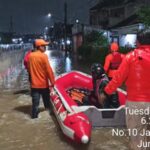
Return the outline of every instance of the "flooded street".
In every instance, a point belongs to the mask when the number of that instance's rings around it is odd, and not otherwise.
[[[39,118],[35,119],[34,120],[30,118],[31,108],[31,100],[27,73],[24,69],[24,67],[22,63],[22,59],[24,55],[24,52],[18,52],[3,56],[0,56],[0,74],[1,72],[0,81],[0,135],[0,150],[129,150],[128,145],[128,137],[112,136],[112,128],[103,128],[93,129],[90,143],[87,145],[79,145],[67,140],[62,133],[56,120],[54,116],[50,116],[44,109],[43,104],[41,100]],[[86,66],[78,64],[76,60],[69,57],[65,58],[63,53],[61,51],[57,51],[46,51],[47,55],[49,56],[49,60],[54,70],[56,76],[65,72],[68,72],[75,69],[89,73],[91,69]]]

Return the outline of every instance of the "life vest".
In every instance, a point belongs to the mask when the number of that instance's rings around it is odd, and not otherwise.
[[[121,54],[117,52],[114,52],[112,53],[113,57],[110,64],[110,68],[108,69],[114,70],[118,69],[119,65],[121,64],[122,60]]]
[[[74,90],[73,89],[70,93],[70,95],[73,100],[77,100],[82,103],[83,98],[85,95],[84,94]]]
[[[68,89],[69,96],[79,105],[83,105],[88,103],[87,100],[88,102],[87,96],[89,95],[89,91],[84,90],[80,89],[73,88],[69,90]]]

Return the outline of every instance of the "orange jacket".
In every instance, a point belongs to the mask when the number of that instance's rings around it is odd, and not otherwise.
[[[31,87],[34,88],[47,88],[49,87],[48,78],[50,81],[52,86],[53,85],[54,85],[55,80],[54,79],[54,75],[51,67],[49,63],[48,58],[46,54],[41,52],[40,50],[36,50],[36,51],[30,54],[28,64],[29,68],[29,72],[31,76]]]
[[[121,63],[123,58],[124,58],[124,55],[118,52],[113,52],[109,54],[108,54],[105,59],[104,69],[105,71],[108,75],[108,77],[112,78],[114,75],[114,74],[118,68]]]
[[[116,89],[117,87],[121,86],[124,81],[125,81],[127,89],[127,99],[131,101],[150,102],[150,60],[150,46],[148,46],[144,45],[146,46],[141,46],[137,49],[127,54],[124,59],[116,73],[112,79],[109,83],[105,88],[105,92],[108,94],[112,94]]]

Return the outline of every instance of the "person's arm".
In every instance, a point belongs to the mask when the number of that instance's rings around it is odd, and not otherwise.
[[[122,61],[124,59],[126,55],[125,54],[121,54]]]
[[[106,85],[107,85],[109,81],[106,79],[102,80],[104,79],[101,79],[102,81],[98,88],[99,89],[97,95],[98,101],[99,103],[103,108],[104,102],[108,97],[109,96],[105,93],[104,89]]]
[[[52,86],[54,86],[55,80],[54,74],[49,62],[48,59],[47,55],[45,55],[45,63],[47,74]]]
[[[31,63],[30,54],[28,57],[27,66],[27,70],[29,74],[30,72],[30,61]]]
[[[127,57],[125,57],[122,62],[119,68],[116,72],[112,79],[107,85],[104,89],[105,92],[110,95],[111,94],[115,91],[116,91],[117,88],[122,85],[122,84],[126,79],[128,75],[129,69],[129,61]]]
[[[29,56],[31,52],[32,51],[28,51],[25,56],[24,59],[24,65],[26,70],[28,71],[28,64]]]

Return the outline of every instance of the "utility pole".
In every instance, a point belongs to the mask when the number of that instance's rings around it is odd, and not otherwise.
[[[12,33],[14,32],[13,25],[13,18],[14,17],[10,16],[10,23],[9,28],[9,32]]]
[[[64,42],[65,52],[65,56],[67,56],[67,3],[65,0],[64,7]]]
[[[12,39],[14,34],[13,23],[13,16],[10,16],[10,21],[8,30],[9,34],[9,37],[7,42],[10,43],[12,43]]]

